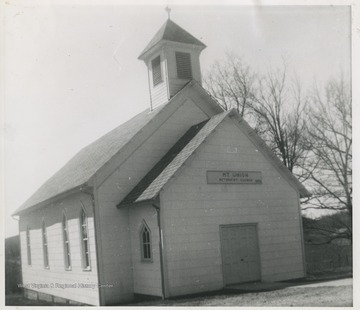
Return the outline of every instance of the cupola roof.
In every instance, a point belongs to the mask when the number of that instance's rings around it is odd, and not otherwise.
[[[207,46],[185,30],[172,21],[173,20],[168,19],[159,30],[145,48],[142,52],[138,58],[140,59],[142,56],[158,43],[163,40],[183,43],[195,45],[205,48]]]

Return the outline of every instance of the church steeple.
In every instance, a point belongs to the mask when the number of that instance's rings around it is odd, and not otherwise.
[[[168,101],[173,96],[186,84],[193,79],[201,84],[201,77],[199,56],[201,52],[206,46],[200,41],[168,18],[164,24],[145,48],[138,58],[144,61],[148,69],[151,109]]]

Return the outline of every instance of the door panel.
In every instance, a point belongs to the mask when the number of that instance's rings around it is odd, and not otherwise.
[[[221,249],[223,265],[224,280],[226,285],[245,282],[255,281],[260,279],[260,266],[258,249],[257,228],[256,224],[240,224],[238,225],[226,225],[220,226],[221,245]]]

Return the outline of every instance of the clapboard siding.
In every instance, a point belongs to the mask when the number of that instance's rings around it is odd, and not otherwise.
[[[171,115],[130,157],[120,164],[115,160],[110,162],[107,169],[114,172],[101,183],[97,190],[97,202],[99,213],[100,228],[99,233],[99,243],[101,241],[103,273],[103,281],[114,286],[104,290],[104,304],[111,304],[130,300],[133,296],[134,290],[134,278],[133,270],[137,257],[130,257],[129,253],[135,253],[136,247],[132,249],[131,236],[129,222],[129,211],[127,208],[118,210],[116,206],[132,189],[141,179],[162,157],[170,148],[191,126],[200,122],[209,117],[194,104],[189,99]],[[151,279],[158,279],[159,275],[157,270],[153,269]],[[135,288],[149,291],[148,287],[141,287],[136,283]],[[151,292],[158,296],[158,288],[155,286]],[[100,179],[104,178],[99,174]],[[106,266],[112,266],[110,269]]]
[[[155,108],[167,102],[168,100],[168,95],[167,86],[165,82],[161,82],[161,83],[157,85],[151,89],[151,104],[152,108]]]
[[[148,70],[149,83],[151,106],[155,108],[160,105],[165,103],[185,86],[190,80],[195,80],[201,85],[201,78],[200,63],[199,59],[200,55],[200,50],[186,44],[172,42],[168,42],[160,51],[156,51],[145,60]],[[176,52],[180,52],[190,54],[192,78],[187,79],[178,77],[176,59]],[[161,60],[160,69],[161,67],[162,82],[154,86],[152,68],[152,60],[159,56]]]
[[[207,140],[167,186],[161,196],[161,206],[164,218],[164,235],[169,287],[168,296],[174,296],[218,289],[224,286],[222,268],[219,225],[245,223],[257,223],[261,265],[261,277],[263,281],[275,281],[304,276],[302,243],[298,204],[298,194],[242,132],[230,120],[226,120]],[[262,171],[262,185],[244,184],[207,184],[206,175],[207,170],[234,171]]]
[[[167,102],[169,98],[167,81],[166,70],[166,61],[164,58],[164,53],[160,53],[151,58],[147,64],[149,75],[148,73],[149,79],[150,97],[151,103],[151,107],[154,108],[158,107],[158,106]],[[152,60],[159,56],[160,54],[160,66],[162,81],[158,84],[154,86],[152,68]]]
[[[159,248],[159,235],[156,210],[151,205],[147,206],[135,206],[130,209],[130,228],[131,244],[132,248],[131,255],[133,259],[134,293],[158,296],[162,296],[161,283],[160,257]],[[152,254],[152,262],[142,262],[141,259],[140,236],[140,231],[143,221],[145,221],[151,232]]]
[[[22,261],[23,285],[30,285],[30,289],[43,293],[49,294],[87,304],[95,305],[99,305],[98,280],[93,215],[91,198],[87,195],[80,194],[73,195],[65,199],[60,203],[55,203],[21,216],[20,221],[21,257]],[[79,216],[81,211],[82,203],[85,207],[88,218],[88,228],[91,266],[91,270],[87,271],[83,270],[82,265]],[[68,220],[68,225],[71,259],[71,270],[65,270],[64,251],[63,242],[62,227],[63,211],[66,215]],[[49,269],[44,268],[42,237],[42,231],[41,227],[43,218],[46,226],[48,243],[49,265]],[[27,225],[30,230],[31,249],[32,263],[30,267],[27,263],[26,232]],[[60,288],[66,284],[76,284],[77,288]],[[45,284],[49,286],[48,288],[36,288],[34,284]],[[83,288],[82,285],[87,285],[91,287]]]

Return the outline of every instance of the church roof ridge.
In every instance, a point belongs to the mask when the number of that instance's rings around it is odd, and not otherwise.
[[[311,194],[287,168],[281,162],[260,137],[255,133],[244,119],[237,113],[235,108],[215,115],[208,120],[192,126],[158,162],[143,178],[117,206],[119,208],[137,203],[154,200],[167,183],[184,164],[204,141],[216,128],[224,119],[228,116],[240,126],[248,136],[263,152],[283,175],[299,192],[302,198],[311,196]]]
[[[35,193],[31,196],[12,214],[16,215],[29,208],[47,200],[84,184],[116,153],[121,149],[162,109],[160,109],[154,113],[150,113],[148,108],[124,123],[116,127],[112,130],[81,149],[61,168],[44,183],[40,187]]]
[[[46,202],[49,200],[64,194],[76,188],[81,187],[89,181],[97,172],[103,166],[117,153],[123,149],[127,144],[131,144],[136,135],[146,126],[170,104],[187,89],[190,89],[195,86],[198,90],[208,93],[194,80],[185,85],[175,96],[170,99],[168,103],[163,105],[152,111],[148,108],[97,139],[80,150],[61,168],[46,181],[12,214],[17,215],[22,212],[35,206]]]

